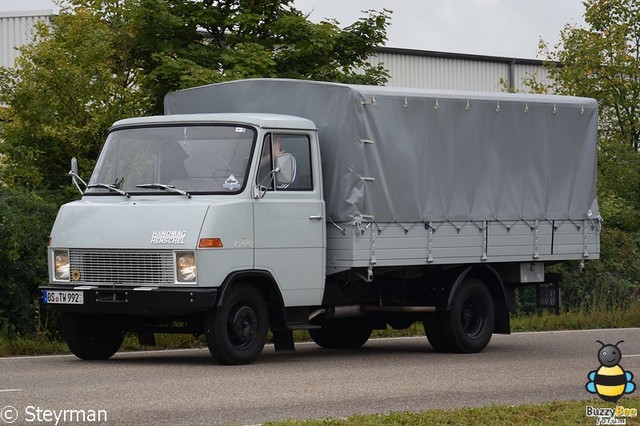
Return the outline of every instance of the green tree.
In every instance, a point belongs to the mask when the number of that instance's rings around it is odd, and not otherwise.
[[[555,81],[554,90],[559,93],[591,97],[599,100],[600,110],[601,130],[606,138],[622,142],[636,150],[640,147],[640,3],[634,0],[584,0],[586,28],[567,25],[561,32],[559,44],[552,50],[542,42],[542,52],[547,59],[562,64],[550,67],[550,76]]]
[[[365,11],[365,17],[342,29],[333,19],[314,24],[292,5],[292,0],[211,0],[188,2],[180,0],[138,0],[133,2],[131,21],[135,54],[146,77],[141,83],[156,98],[156,112],[160,112],[162,97],[169,91],[222,81],[246,78],[288,78],[370,84],[384,84],[388,76],[382,65],[372,66],[368,61],[375,47],[384,44],[389,17],[388,12]]]
[[[138,71],[127,60],[127,53],[120,50],[122,36],[90,10],[79,7],[72,12],[63,12],[54,19],[51,27],[42,24],[37,27],[37,36],[34,43],[22,48],[14,69],[0,69],[0,102],[10,106],[0,112],[0,137],[3,141],[0,150],[6,161],[0,172],[0,179],[9,185],[27,188],[45,188],[54,189],[68,184],[69,159],[76,155],[86,169],[91,168],[110,124],[116,119],[144,113],[150,106],[137,84]]]

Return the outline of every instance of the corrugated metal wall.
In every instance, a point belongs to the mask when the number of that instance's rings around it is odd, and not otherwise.
[[[547,70],[542,66],[542,61],[470,55],[388,48],[381,48],[369,61],[374,65],[382,62],[391,76],[387,84],[390,86],[453,90],[489,91],[494,92],[504,91],[507,86],[513,86],[515,90],[525,92],[529,90],[522,84],[524,78],[530,75],[535,75],[537,80],[546,84],[550,83]]]
[[[0,66],[12,67],[18,53],[15,48],[30,42],[32,40],[34,32],[34,27],[37,22],[43,21],[49,23],[51,18],[52,10],[42,10],[40,11],[10,12],[0,12]]]

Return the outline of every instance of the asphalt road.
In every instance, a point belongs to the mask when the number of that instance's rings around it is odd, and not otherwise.
[[[512,404],[591,398],[585,389],[588,372],[598,368],[597,352],[600,347],[596,340],[612,343],[624,340],[620,347],[624,356],[620,364],[624,369],[635,373],[636,383],[640,384],[640,328],[630,329],[532,333],[520,333],[509,336],[495,335],[486,350],[480,354],[462,355],[434,353],[424,337],[370,340],[361,350],[343,351],[322,349],[311,343],[296,344],[296,352],[275,353],[270,345],[253,365],[228,367],[215,364],[206,349],[128,353],[119,353],[110,360],[95,362],[81,361],[72,356],[56,356],[0,358],[0,420],[15,420],[14,424],[78,424],[79,411],[84,410],[86,425],[94,414],[96,420],[107,420],[106,424],[164,424],[168,425],[225,424],[247,425],[288,418],[311,418],[342,417],[359,413],[384,413],[394,411],[418,411],[436,407],[445,408],[494,404]]]

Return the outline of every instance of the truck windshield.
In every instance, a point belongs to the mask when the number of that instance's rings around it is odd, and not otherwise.
[[[106,194],[119,195],[112,188],[131,194],[140,193],[154,193],[172,195],[183,193],[236,193],[243,190],[255,141],[255,131],[248,127],[224,125],[178,125],[172,126],[128,128],[113,131],[109,134],[88,185],[87,194]]]

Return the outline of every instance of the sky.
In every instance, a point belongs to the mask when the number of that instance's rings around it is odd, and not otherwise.
[[[538,55],[538,43],[541,38],[552,46],[558,42],[560,32],[565,25],[584,26],[582,0],[294,0],[295,7],[306,13],[314,23],[329,17],[335,19],[344,27],[364,16],[362,11],[372,9],[380,11],[384,8],[392,10],[391,25],[388,30],[387,47],[530,59],[544,59]],[[11,11],[58,9],[52,0],[0,0],[0,12]]]

